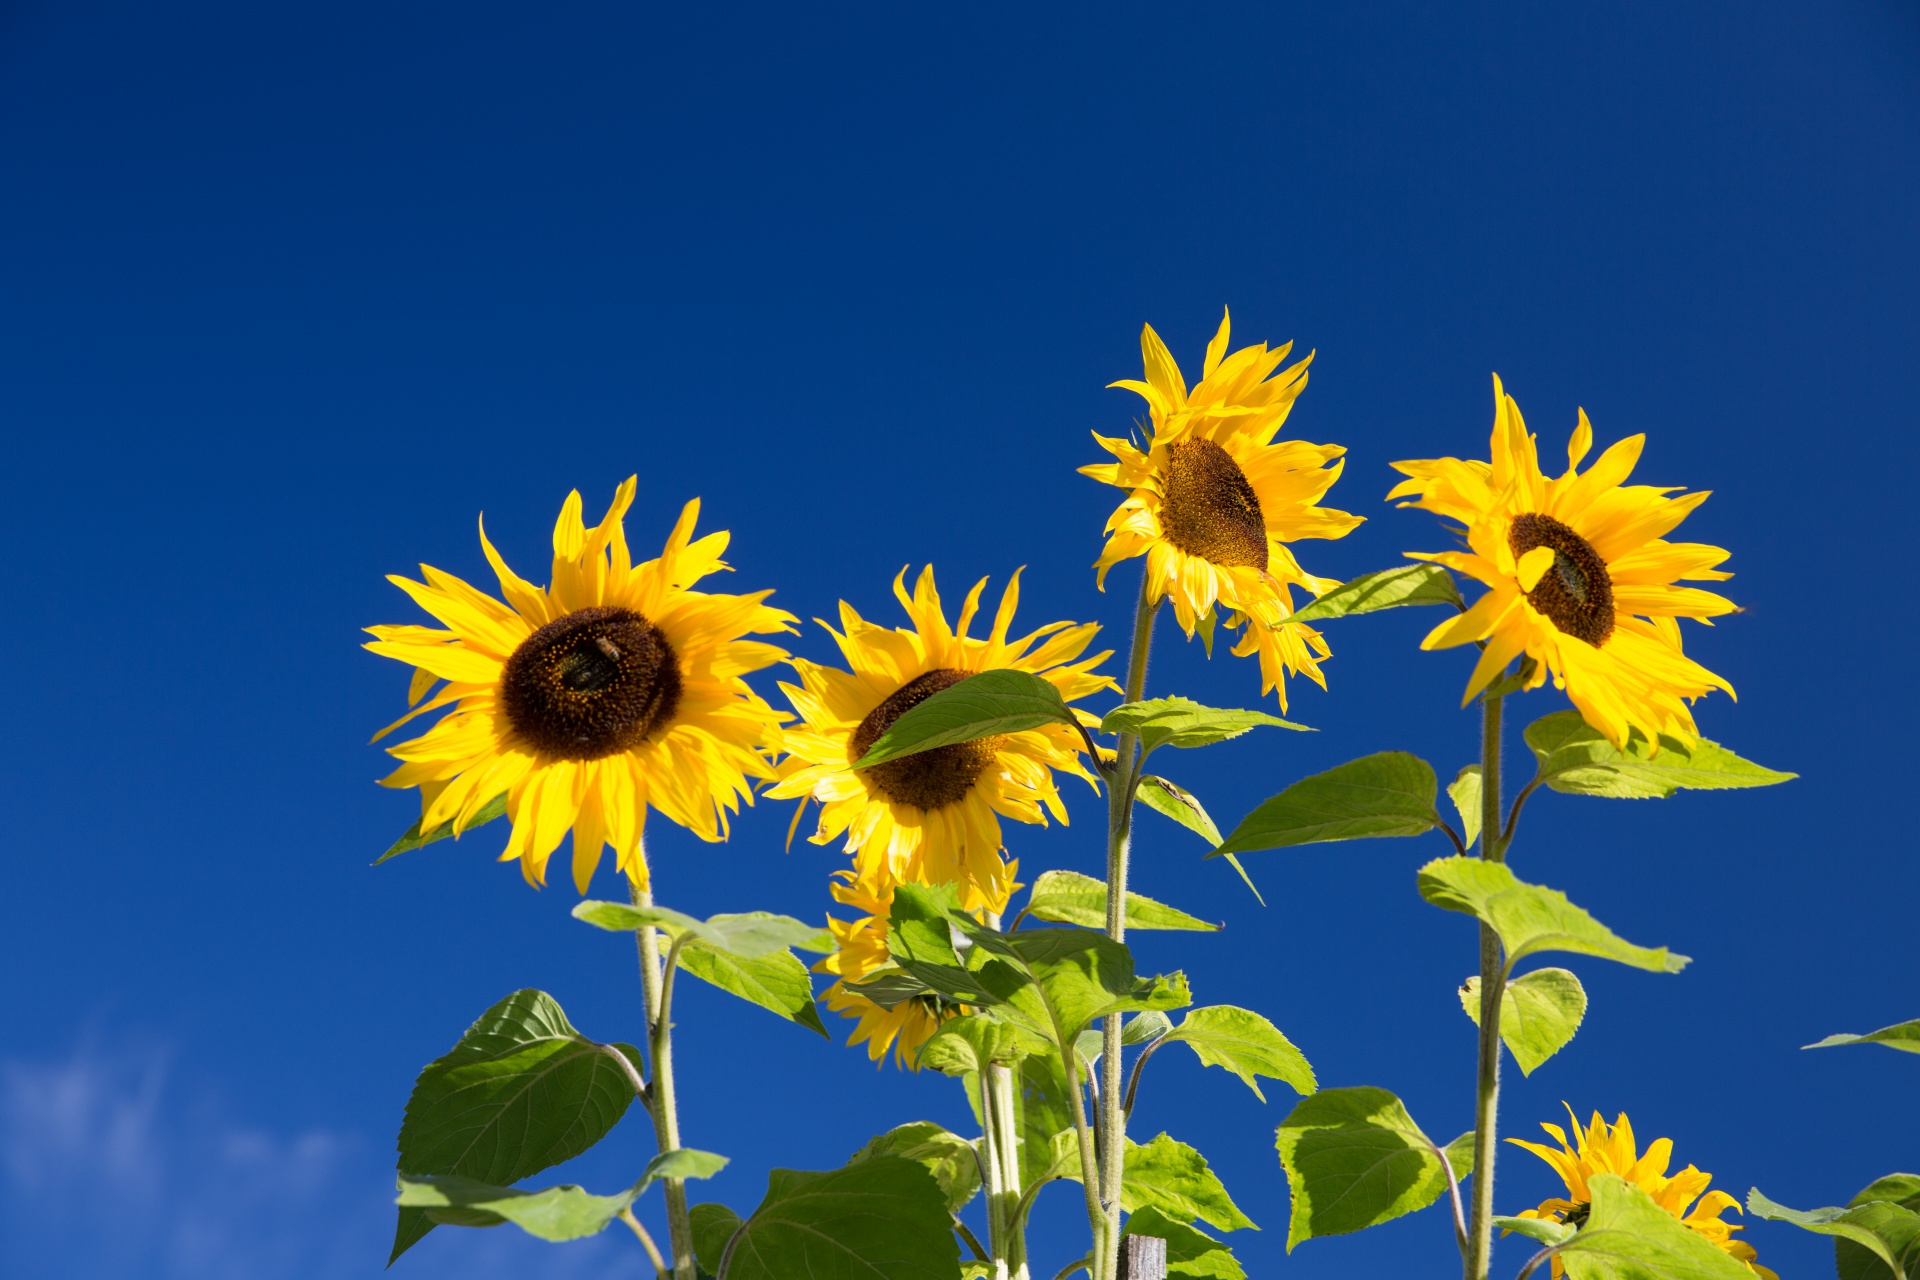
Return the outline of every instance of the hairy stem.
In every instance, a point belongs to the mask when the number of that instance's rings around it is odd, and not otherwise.
[[[1120,1014],[1104,1018],[1099,1121],[1100,1195],[1104,1208],[1104,1239],[1096,1243],[1094,1280],[1114,1280],[1120,1241],[1126,1115]],[[1139,778],[1138,742],[1132,733],[1118,735],[1116,758],[1109,779],[1109,831],[1107,877],[1107,935],[1116,942],[1125,942],[1126,901],[1133,801]],[[1157,603],[1152,594],[1150,578],[1143,564],[1141,587],[1135,613],[1125,691],[1125,700],[1133,703],[1142,699]]]
[[[1023,1221],[1018,1209],[1022,1198],[1018,1152],[1018,1128],[1015,1079],[1012,1068],[1004,1065],[988,1066],[983,1085],[983,1109],[988,1113],[997,1136],[993,1154],[999,1166],[995,1178],[999,1188],[992,1216],[999,1221],[998,1234],[992,1241],[993,1260],[1009,1280],[1025,1280],[1028,1275]]]
[[[1480,925],[1480,1008],[1475,1118],[1475,1158],[1464,1274],[1467,1280],[1487,1280],[1491,1261],[1494,1172],[1501,1044],[1499,1027],[1506,969],[1499,937],[1489,925]],[[1505,853],[1501,791],[1501,696],[1483,696],[1481,858],[1495,862],[1503,861]]]
[[[642,984],[647,1016],[647,1040],[652,1076],[649,1092],[658,1149],[662,1153],[679,1149],[680,1141],[671,1054],[671,1017],[672,967],[662,961],[657,930],[643,926],[637,934]],[[695,1259],[684,1181],[671,1178],[663,1180],[675,1280],[696,1280]],[[650,891],[630,884],[631,902],[640,908],[654,905]],[[677,944],[668,959],[678,961]]]

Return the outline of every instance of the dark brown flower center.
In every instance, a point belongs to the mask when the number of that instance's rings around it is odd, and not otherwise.
[[[991,737],[941,747],[878,764],[865,771],[870,780],[891,802],[912,805],[928,812],[962,800],[992,761],[1002,739]],[[950,669],[935,669],[911,680],[874,708],[858,725],[849,744],[849,763],[858,761],[904,713],[936,693],[952,687],[975,673]]]
[[[1568,526],[1548,516],[1527,513],[1513,520],[1508,541],[1516,559],[1542,546],[1554,551],[1554,562],[1526,597],[1536,610],[1548,617],[1560,631],[1597,647],[1607,640],[1614,627],[1613,589],[1607,567],[1592,545]]]
[[[1169,445],[1169,459],[1162,487],[1161,524],[1167,539],[1181,550],[1217,565],[1252,567],[1264,572],[1269,562],[1267,534],[1258,497],[1238,464],[1224,448],[1208,440],[1193,440]]]
[[[595,760],[632,748],[673,717],[683,688],[676,657],[663,632],[641,614],[624,608],[593,607],[582,609],[541,627],[521,643],[505,664],[500,693],[501,706],[511,727],[542,755],[573,760]]]

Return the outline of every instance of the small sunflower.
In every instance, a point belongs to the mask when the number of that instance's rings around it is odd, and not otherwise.
[[[852,870],[834,873],[846,883],[830,886],[835,899],[864,913],[861,918],[850,923],[829,917],[828,925],[838,945],[837,950],[816,964],[815,969],[840,977],[824,995],[828,1007],[858,1022],[848,1044],[867,1043],[870,1060],[880,1062],[892,1047],[897,1065],[916,1072],[918,1052],[946,1020],[967,1012],[966,1007],[929,996],[914,996],[888,1009],[863,994],[848,990],[847,983],[861,981],[890,962],[887,939],[895,880],[883,874],[856,875]]]
[[[1017,571],[1003,593],[989,634],[981,639],[967,635],[987,581],[977,582],[962,605],[957,627],[948,627],[929,565],[908,595],[903,569],[893,589],[914,627],[891,629],[865,621],[843,600],[840,632],[820,621],[837,642],[851,672],[794,658],[801,685],[781,684],[802,722],[784,731],[785,759],[771,797],[818,800],[822,807],[813,843],[824,844],[844,833],[862,881],[876,883],[878,877],[960,885],[962,905],[970,910],[1003,911],[1012,888],[1013,864],[1003,858],[999,816],[1045,825],[1048,813],[1065,825],[1068,819],[1051,772],[1056,770],[1094,781],[1079,759],[1082,738],[1069,726],[1058,724],[934,749],[859,771],[850,768],[902,714],[928,697],[982,671],[1011,667],[1050,681],[1068,702],[1117,684],[1093,671],[1110,652],[1077,661],[1099,631],[1096,624],[1051,623],[1018,640],[1007,637],[1020,594]],[[1093,726],[1098,720],[1081,711],[1082,722]]]
[[[1738,1202],[1725,1191],[1709,1190],[1711,1176],[1690,1164],[1678,1174],[1666,1175],[1673,1143],[1664,1137],[1651,1142],[1644,1156],[1638,1155],[1632,1129],[1624,1112],[1610,1128],[1596,1111],[1589,1127],[1583,1130],[1568,1107],[1574,1142],[1556,1125],[1543,1123],[1541,1127],[1560,1144],[1558,1148],[1512,1138],[1506,1140],[1539,1156],[1556,1170],[1568,1190],[1568,1198],[1549,1198],[1536,1207],[1517,1216],[1583,1224],[1592,1204],[1588,1178],[1599,1173],[1613,1174],[1644,1191],[1660,1208],[1767,1280],[1779,1280],[1773,1271],[1757,1263],[1755,1249],[1731,1236],[1743,1227],[1722,1221],[1720,1215],[1729,1207],[1740,1213]],[[1558,1255],[1554,1256],[1552,1273],[1556,1280],[1565,1273]]]
[[[1150,601],[1171,598],[1177,620],[1190,639],[1199,628],[1211,641],[1216,604],[1228,612],[1227,626],[1246,626],[1232,653],[1259,656],[1264,694],[1277,688],[1282,709],[1286,709],[1285,673],[1304,674],[1325,688],[1319,665],[1331,649],[1311,626],[1290,622],[1293,586],[1318,595],[1339,583],[1304,572],[1287,544],[1304,538],[1339,539],[1363,522],[1361,517],[1316,505],[1342,473],[1344,447],[1274,439],[1306,381],[1311,355],[1270,377],[1290,354],[1291,342],[1272,350],[1260,343],[1226,355],[1231,317],[1226,315],[1206,352],[1202,381],[1189,392],[1174,358],[1149,324],[1141,333],[1146,381],[1123,380],[1109,385],[1134,391],[1148,401],[1151,436],[1144,452],[1129,440],[1094,436],[1119,462],[1081,467],[1081,474],[1130,491],[1105,526],[1109,536],[1096,566],[1101,587],[1110,567],[1143,554]]]
[[[551,586],[543,590],[514,575],[481,529],[481,545],[500,582],[506,605],[445,572],[423,565],[424,584],[394,575],[389,579],[449,629],[377,625],[367,649],[415,666],[410,712],[374,739],[426,712],[454,708],[423,736],[387,749],[403,762],[382,785],[421,788],[424,831],[452,820],[456,838],[489,802],[504,793],[513,830],[501,860],[518,859],[528,883],[542,886],[549,857],[572,830],[574,881],[583,894],[607,844],[614,847],[618,868],[643,889],[649,883],[641,835],[648,804],[708,841],[723,839],[739,799],[752,800],[750,780],[773,777],[768,755],[785,717],[752,692],[741,677],[785,658],[785,650],[741,637],[795,630],[793,616],[764,604],[769,592],[730,596],[689,590],[699,579],[721,569],[728,533],[692,538],[700,501],[687,502],[659,558],[632,565],[622,523],[637,484],[629,477],[596,529],[583,527],[579,492],[569,494],[555,527]],[[431,699],[420,701],[440,679],[449,682]]]
[[[1645,446],[1644,434],[1614,443],[1585,473],[1576,470],[1592,446],[1593,431],[1582,409],[1568,446],[1568,470],[1556,479],[1545,478],[1519,409],[1496,377],[1491,463],[1453,458],[1392,463],[1408,477],[1387,496],[1462,522],[1468,551],[1409,555],[1439,563],[1479,580],[1490,588],[1467,612],[1437,626],[1421,643],[1428,650],[1484,640],[1484,650],[1468,682],[1464,706],[1522,653],[1535,659],[1529,689],[1552,676],[1592,727],[1622,749],[1636,728],[1656,750],[1661,733],[1691,744],[1699,737],[1688,703],[1715,688],[1734,693],[1722,678],[1684,656],[1677,618],[1707,619],[1737,610],[1731,600],[1704,590],[1676,585],[1681,580],[1721,581],[1733,576],[1716,568],[1730,553],[1717,547],[1664,540],[1709,494],[1625,483]]]

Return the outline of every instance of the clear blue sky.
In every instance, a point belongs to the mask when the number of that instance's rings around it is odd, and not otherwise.
[[[918,7],[650,10],[628,5],[19,3],[0,8],[0,515],[9,566],[0,957],[12,979],[0,1050],[0,1266],[11,1277],[373,1277],[386,1257],[392,1138],[414,1072],[499,994],[527,984],[552,990],[590,1035],[633,1038],[639,1001],[629,949],[569,919],[571,887],[532,893],[497,853],[501,828],[370,869],[415,802],[372,786],[384,760],[365,740],[403,702],[405,673],[358,650],[362,625],[415,617],[382,575],[425,562],[482,579],[474,515],[530,574],[569,487],[595,511],[636,470],[635,545],[657,544],[688,495],[733,534],[738,580],[808,618],[847,598],[885,617],[893,572],[931,559],[950,589],[1027,564],[1024,618],[1126,619],[1133,571],[1100,596],[1089,571],[1114,494],[1072,472],[1130,419],[1143,320],[1194,364],[1226,303],[1240,341],[1293,339],[1320,352],[1293,427],[1352,449],[1333,501],[1371,519],[1347,541],[1302,548],[1309,568],[1344,578],[1439,544],[1431,516],[1386,507],[1390,459],[1484,450],[1496,369],[1553,452],[1584,404],[1603,442],[1646,431],[1645,480],[1717,491],[1686,531],[1732,550],[1738,615],[1690,644],[1741,693],[1697,708],[1706,734],[1803,779],[1774,791],[1628,803],[1549,796],[1533,805],[1514,861],[1633,938],[1697,957],[1678,978],[1580,963],[1594,1007],[1574,1045],[1507,1095],[1508,1133],[1574,1107],[1624,1110],[1732,1190],[1821,1205],[1920,1158],[1912,1060],[1872,1048],[1803,1054],[1796,1046],[1920,1014],[1919,872],[1904,804],[1911,772],[1915,411],[1920,20],[1900,3],[1406,6]],[[1436,837],[1254,855],[1264,910],[1186,832],[1147,816],[1139,887],[1229,925],[1217,938],[1140,943],[1144,965],[1187,968],[1202,998],[1266,1011],[1333,1083],[1392,1087],[1435,1134],[1469,1126],[1472,1033],[1452,994],[1475,960],[1470,926],[1417,900],[1412,870],[1442,850]],[[735,1157],[713,1196],[749,1209],[770,1166],[823,1167],[898,1122],[964,1117],[956,1086],[897,1073],[703,989],[681,1004],[687,1141]],[[1299,683],[1293,713],[1323,732],[1250,738],[1180,762],[1179,778],[1229,818],[1301,775],[1389,746],[1418,750],[1448,774],[1472,754],[1475,720],[1456,708],[1467,657],[1416,652],[1428,613],[1341,625],[1326,695]],[[1285,1106],[1165,1054],[1135,1120],[1205,1151],[1263,1233],[1234,1241],[1256,1276],[1445,1275],[1453,1246],[1439,1211],[1282,1257],[1287,1202],[1271,1139]],[[763,803],[717,848],[653,824],[660,895],[682,909],[824,912],[833,852],[779,849],[789,810]],[[395,1268],[414,1277],[640,1275],[630,1240],[567,1247],[446,1230]],[[1166,633],[1151,688],[1254,706],[1254,670]],[[1070,790],[1073,827],[1009,832],[1024,869],[1099,866],[1097,806]],[[644,1160],[651,1138],[631,1121],[568,1174],[606,1188]],[[1783,1276],[1827,1271],[1823,1243],[1768,1224],[1749,1235]],[[1040,1257],[1060,1260],[1085,1226],[1070,1190],[1041,1200]],[[1548,1170],[1516,1152],[1498,1189],[1509,1212],[1548,1193]]]

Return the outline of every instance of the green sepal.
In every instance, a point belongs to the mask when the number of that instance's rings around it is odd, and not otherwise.
[[[1256,1077],[1261,1076],[1281,1080],[1302,1095],[1312,1094],[1317,1086],[1313,1070],[1302,1054],[1269,1020],[1250,1010],[1224,1005],[1193,1009],[1164,1037],[1166,1041],[1188,1044],[1204,1066],[1221,1066],[1236,1075],[1264,1102]]]
[[[997,669],[976,674],[923,700],[902,714],[852,767],[861,770],[898,758],[985,737],[1028,730],[1051,723],[1078,724],[1055,686],[1039,677],[1014,669]]]
[[[1571,1041],[1583,1020],[1587,1005],[1586,994],[1576,975],[1562,968],[1544,968],[1516,977],[1505,985],[1501,1001],[1500,1036],[1525,1076],[1531,1072]],[[1478,1026],[1481,1002],[1479,976],[1474,974],[1458,989],[1464,1011]]]
[[[1307,623],[1405,606],[1447,604],[1464,609],[1464,603],[1450,573],[1437,563],[1418,563],[1368,574],[1350,581],[1323,594],[1292,615],[1287,621]]]
[[[1384,752],[1351,761],[1297,782],[1265,801],[1245,817],[1228,838],[1208,856],[1342,840],[1419,835],[1439,825],[1435,805],[1438,787],[1433,768],[1422,759],[1404,752]]]
[[[899,1126],[872,1139],[847,1161],[849,1166],[884,1155],[913,1161],[931,1173],[945,1196],[949,1210],[956,1214],[981,1188],[979,1157],[972,1143],[931,1121],[919,1121]]]
[[[1682,789],[1728,789],[1775,785],[1799,776],[1759,766],[1704,738],[1692,748],[1671,737],[1660,736],[1658,754],[1636,730],[1623,751],[1615,747],[1575,711],[1562,711],[1544,717],[1525,728],[1524,738],[1536,757],[1539,779],[1556,792],[1616,798],[1667,798]]]
[[[1189,699],[1176,696],[1126,703],[1106,713],[1099,728],[1107,734],[1134,733],[1146,754],[1162,746],[1196,748],[1235,738],[1259,727],[1279,727],[1299,731],[1311,731],[1309,727],[1258,711],[1209,707]]]
[[[421,820],[417,819],[397,841],[371,865],[376,866],[396,856],[453,836],[455,823],[452,818],[436,826],[432,831],[421,834]],[[506,814],[507,795],[504,791],[479,809],[464,829],[470,831]]]
[[[1399,1099],[1387,1090],[1362,1086],[1325,1089],[1300,1101],[1276,1131],[1276,1147],[1293,1195],[1287,1250],[1308,1239],[1355,1232],[1427,1207],[1448,1190],[1447,1174],[1434,1145],[1417,1126]]]
[[[1107,884],[1103,881],[1074,871],[1048,870],[1035,879],[1025,912],[1041,920],[1103,930],[1106,924]],[[1216,931],[1222,927],[1130,891],[1126,896],[1126,924],[1128,929],[1155,930]]]
[[[1842,1033],[1830,1035],[1815,1043],[1802,1047],[1808,1049],[1857,1044],[1882,1044],[1889,1048],[1906,1052],[1920,1053],[1920,1018],[1882,1028],[1872,1032],[1861,1034]]]
[[[1419,869],[1418,880],[1420,895],[1433,905],[1474,916],[1495,930],[1506,952],[1508,968],[1536,952],[1559,951],[1590,955],[1655,972],[1678,973],[1691,959],[1663,948],[1646,948],[1625,942],[1559,892],[1519,881],[1506,865],[1472,857],[1455,856],[1436,860]]]

